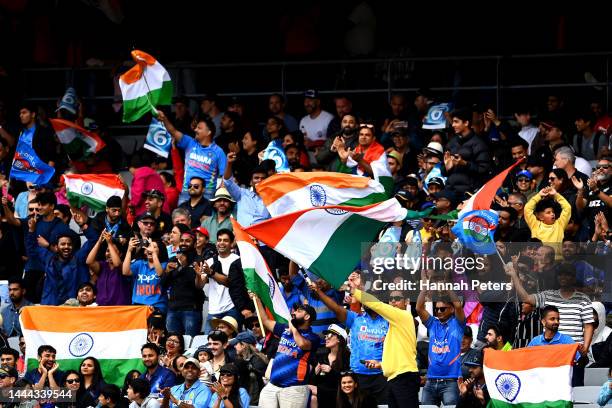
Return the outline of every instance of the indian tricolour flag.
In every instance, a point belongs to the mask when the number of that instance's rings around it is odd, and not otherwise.
[[[26,361],[29,370],[38,366],[37,355],[38,346],[51,345],[57,350],[56,359],[61,370],[78,369],[83,359],[90,356],[97,358],[100,362],[105,381],[121,385],[127,372],[133,369],[143,370],[140,347],[147,341],[147,318],[150,313],[150,308],[145,306],[65,307],[53,306],[30,306],[22,309],[19,317],[26,344]]]
[[[80,159],[99,152],[105,145],[98,135],[83,128],[73,122],[62,119],[49,119],[52,125],[60,142],[61,142],[65,150],[72,159]]]
[[[296,173],[279,173],[268,178],[257,185],[257,191],[272,216],[276,216],[304,209],[328,205],[365,206],[386,200],[388,197],[382,184],[378,181],[367,177],[329,172],[300,172]]]
[[[528,347],[510,351],[500,351],[487,348],[484,352],[484,374],[488,392],[491,398],[490,407],[519,407],[528,408],[537,407],[560,408],[572,406],[572,365],[575,358],[578,345],[573,343],[568,345],[559,345]]]
[[[341,286],[348,276],[357,266],[364,252],[369,249],[369,243],[376,238],[377,234],[387,223],[422,217],[430,213],[432,209],[422,212],[411,211],[402,207],[396,199],[392,198],[372,205],[362,207],[340,206],[327,206],[302,210],[270,219],[250,226],[244,230],[281,254],[324,279],[337,288]]]
[[[291,319],[288,307],[282,295],[281,290],[259,250],[255,245],[250,237],[242,228],[239,223],[232,218],[232,222],[236,243],[240,252],[240,257],[247,288],[258,296],[264,305],[272,315],[275,321],[285,323]]]
[[[84,205],[96,211],[103,211],[106,205],[106,201],[112,196],[118,196],[122,199],[125,192],[123,183],[117,174],[67,174],[64,175],[67,194],[67,198],[73,206],[80,207]]]
[[[119,77],[119,83],[123,99],[123,122],[132,122],[138,119],[148,112],[151,111],[155,112],[155,106],[160,105],[170,105],[172,100],[173,88],[171,80],[169,75],[165,68],[152,56],[142,51],[135,50],[130,53],[137,64]]]

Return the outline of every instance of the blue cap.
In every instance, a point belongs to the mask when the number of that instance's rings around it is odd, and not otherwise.
[[[257,343],[257,340],[253,334],[249,332],[239,332],[237,336],[229,341],[229,343],[234,347],[237,343],[241,342],[254,345]]]
[[[531,181],[533,178],[533,176],[531,172],[527,170],[522,170],[517,173],[516,178],[521,177],[523,176],[529,178]]]

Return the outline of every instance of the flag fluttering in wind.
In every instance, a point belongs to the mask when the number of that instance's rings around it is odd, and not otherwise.
[[[105,144],[97,134],[85,129],[73,122],[62,119],[49,119],[52,125],[67,154],[73,159],[78,160],[96,153],[100,151],[105,145]]]
[[[491,398],[488,406],[496,408],[523,407],[552,407],[559,408],[572,407],[572,368],[576,353],[578,344],[528,347],[509,351],[495,350],[487,347],[484,351],[484,374],[488,392]]]
[[[263,304],[270,312],[275,321],[283,323],[290,321],[291,317],[286,303],[282,295],[281,291],[261,253],[247,233],[243,230],[239,223],[232,218],[233,230],[235,234],[236,243],[240,252],[240,258],[245,278],[247,289],[254,293],[259,297]]]
[[[10,172],[10,178],[39,185],[45,184],[49,182],[55,173],[55,169],[40,159],[32,147],[24,141],[20,139],[17,144],[15,153]]]
[[[431,212],[431,208],[423,212],[410,211],[402,207],[396,199],[391,199],[363,207],[339,206],[330,206],[311,208],[276,217],[248,227],[245,231],[281,254],[329,282],[333,286],[337,288],[341,286],[360,261],[364,245],[374,240],[377,234],[387,223],[424,217]]]
[[[96,211],[103,211],[106,205],[106,201],[112,196],[118,196],[123,199],[125,191],[124,186],[118,175],[114,174],[64,174],[68,201],[74,206],[79,207],[85,205]]]
[[[169,75],[165,68],[152,56],[142,51],[135,50],[130,53],[137,64],[119,77],[119,83],[123,99],[123,122],[132,122],[138,119],[147,113],[154,110],[157,105],[170,105],[172,101],[173,88],[171,80]]]
[[[340,205],[360,207],[384,201],[388,198],[383,185],[379,182],[367,177],[329,172],[300,172],[294,173],[276,174],[259,183],[256,188],[266,207],[273,217],[297,211],[315,207],[322,207],[328,205]]]
[[[57,350],[56,359],[62,371],[73,369],[79,370],[80,364],[85,357],[92,356],[99,360],[106,382],[122,385],[126,374],[133,369],[143,370],[140,347],[147,341],[147,318],[151,311],[147,306],[109,306],[87,307],[43,306],[29,306],[22,309],[20,316],[20,322],[27,345],[25,358],[29,370],[38,367],[37,350],[40,345],[52,345]]]
[[[503,182],[511,170],[526,159],[522,158],[490,180],[473,195],[465,204],[457,216],[460,218],[467,213],[474,210],[489,210],[499,188],[502,186]]]

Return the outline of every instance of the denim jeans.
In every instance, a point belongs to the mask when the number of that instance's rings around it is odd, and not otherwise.
[[[169,310],[167,316],[166,322],[167,330],[170,332],[177,332],[181,334],[185,334],[193,337],[199,334],[202,323],[202,316],[201,311],[197,310],[189,311],[177,311]]]
[[[457,379],[428,379],[423,389],[421,405],[440,405],[441,402],[446,406],[458,404],[459,392],[457,383]]]
[[[226,316],[231,316],[235,318],[238,323],[238,327],[239,331],[242,324],[243,320],[242,314],[237,311],[236,308],[234,308],[219,314],[208,314],[205,323],[204,334],[208,334],[212,330],[211,321],[216,318],[220,319]]]

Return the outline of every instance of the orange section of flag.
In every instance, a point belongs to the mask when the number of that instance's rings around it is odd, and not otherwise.
[[[51,306],[29,306],[22,309],[20,317],[23,329],[50,332],[79,332],[85,330],[89,332],[114,332],[143,329],[147,328],[146,320],[153,310],[147,306],[108,306],[86,307]],[[116,319],[119,315],[122,319]]]
[[[573,364],[578,346],[578,344],[568,344],[566,345],[557,345],[528,347],[509,351],[501,351],[488,348],[484,348],[484,366],[491,369],[510,371],[521,371],[539,368],[548,367],[553,368]]]
[[[127,84],[131,84],[136,82],[141,79],[145,68],[148,65],[152,65],[157,61],[152,56],[142,51],[138,50],[135,50],[131,52],[132,57],[137,64],[129,70],[120,76],[121,80]]]

